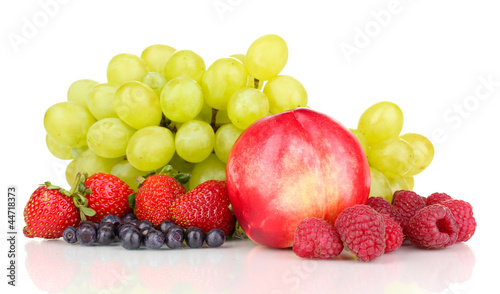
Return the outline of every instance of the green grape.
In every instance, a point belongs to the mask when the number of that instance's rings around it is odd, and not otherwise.
[[[62,144],[71,147],[78,147],[86,145],[86,138],[88,130],[96,121],[90,112],[85,108],[73,102],[60,102],[48,108],[44,117],[44,126],[46,131],[53,139]]]
[[[247,73],[244,65],[238,60],[234,58],[222,58],[215,61],[207,70],[202,80],[201,84],[204,94],[205,102],[213,108],[218,109],[227,109],[227,104],[232,95],[237,90],[246,86],[247,80]]]
[[[126,152],[127,158],[132,166],[142,171],[151,171],[165,166],[172,158],[175,152],[174,137],[171,131],[166,128],[158,126],[150,126],[139,130],[135,133],[129,141]]]
[[[280,36],[269,34],[261,37],[254,41],[249,48],[246,54],[246,67],[249,74],[259,80],[267,80],[279,74],[286,64],[288,57],[288,48],[286,43]]]
[[[368,160],[370,165],[383,173],[392,177],[396,177],[405,175],[409,171],[413,164],[414,154],[412,147],[404,140],[397,137],[382,141],[376,145],[372,146],[368,152]]]
[[[245,129],[259,119],[269,114],[269,102],[267,96],[260,91],[252,88],[244,88],[235,92],[229,101],[227,110],[228,116],[233,124],[240,129]]]
[[[79,147],[77,147],[71,148],[71,152],[72,156],[73,159],[77,159],[82,153],[88,149],[88,147],[86,144],[85,146]]]
[[[144,60],[133,54],[123,53],[115,56],[111,59],[108,65],[107,70],[107,78],[108,82],[120,85],[127,82],[134,81],[140,81],[143,77],[148,71],[147,66]]]
[[[195,164],[193,163],[188,162],[181,158],[176,152],[168,164],[170,165],[176,170],[182,173],[191,173],[193,169]]]
[[[158,97],[160,97],[160,95],[164,86],[165,86],[167,82],[165,78],[162,74],[155,72],[149,72],[143,77],[142,82],[148,86],[155,92]]]
[[[395,103],[384,101],[373,105],[363,112],[359,120],[357,129],[365,135],[368,145],[372,146],[382,141],[390,138],[399,136],[403,126],[403,114],[400,108]]]
[[[160,44],[156,44],[148,47],[144,49],[141,55],[141,59],[143,59],[147,65],[150,71],[159,73],[163,73],[164,68],[166,63],[171,56],[176,50],[175,48],[165,45]]]
[[[424,136],[419,134],[413,133],[408,133],[399,137],[404,140],[408,142],[414,151],[414,162],[412,167],[406,175],[411,177],[420,173],[429,166],[433,159],[434,155],[434,148],[432,142]]]
[[[116,92],[119,86],[115,84],[105,83],[94,85],[88,92],[87,97],[87,104],[90,111],[94,117],[98,120],[105,118],[109,118],[113,117],[117,118],[118,116],[115,111],[113,105],[113,99]]]
[[[247,78],[247,83],[246,87],[253,88],[258,90],[262,90],[264,83],[264,82],[265,81],[256,79],[250,75],[248,75]]]
[[[126,155],[127,145],[129,140],[135,132],[135,130],[117,118],[107,118],[97,121],[89,130],[87,136],[87,143],[89,148],[96,154],[102,157],[109,158],[114,158]]]
[[[368,154],[369,147],[368,145],[365,137],[359,130],[355,129],[350,129],[350,130],[358,140],[363,149],[364,153],[367,154]]]
[[[370,167],[371,183],[369,197],[382,197],[386,200],[392,203],[393,191],[391,190],[391,186],[388,180],[383,173],[372,167]]]
[[[410,187],[410,186],[407,182],[404,177],[387,177],[388,180],[390,184],[392,192],[393,193],[399,190],[411,190]]]
[[[415,183],[414,181],[414,177],[412,176],[406,176],[404,177],[403,177],[406,182],[408,185],[410,190],[413,190],[414,188]]]
[[[95,173],[99,172],[106,173],[110,173],[113,166],[123,158],[106,158],[98,156],[89,149],[85,150],[75,161],[77,162],[75,168],[77,172],[83,173],[87,173],[89,176]]]
[[[212,120],[213,112],[212,108],[205,103],[204,102],[201,112],[193,119],[206,122],[210,124]]]
[[[116,176],[122,180],[128,185],[135,191],[137,192],[139,183],[136,178],[144,176],[146,172],[139,170],[135,168],[126,160],[122,160],[114,165],[110,172],[111,174]]]
[[[206,70],[205,64],[203,60],[199,55],[192,51],[188,50],[179,50],[172,54],[172,55],[168,60],[165,65],[164,71],[163,73],[168,82],[169,81],[177,77],[182,76],[190,78],[194,80],[200,84],[202,80],[204,74]]]
[[[67,165],[65,172],[65,177],[67,182],[69,186],[73,185],[74,182],[76,177],[77,171],[76,172],[77,159],[73,160]]]
[[[271,113],[275,114],[299,107],[303,107],[307,106],[308,98],[306,90],[298,80],[290,76],[284,75],[280,75],[269,80],[266,84],[263,91],[269,99],[270,111]]]
[[[126,83],[119,87],[114,97],[113,102],[114,108],[119,118],[132,127],[136,129],[140,129],[149,126],[159,125],[162,118],[162,112],[159,99],[153,90],[145,84],[141,82],[134,81]]]
[[[99,83],[95,81],[90,79],[82,79],[76,81],[72,83],[68,89],[67,96],[67,101],[74,102],[81,106],[85,108],[87,108],[87,103],[86,99],[88,91],[94,86],[98,84]]]
[[[55,156],[57,158],[65,160],[71,159],[73,158],[71,152],[71,147],[68,146],[60,143],[55,140],[47,134],[46,137],[46,144],[51,154]]]
[[[216,155],[212,153],[208,158],[199,163],[196,163],[192,171],[192,175],[188,183],[190,190],[202,183],[209,180],[226,180],[226,165],[218,159]]]
[[[170,120],[176,122],[186,122],[192,120],[201,112],[204,103],[202,90],[198,83],[192,79],[180,76],[169,81],[164,87],[160,97],[161,105],[164,115]]]
[[[233,146],[235,142],[243,131],[232,124],[225,124],[219,128],[215,134],[215,138],[214,149],[216,155],[221,162],[227,163],[230,151]]]
[[[206,122],[196,120],[192,120],[183,124],[178,130],[175,137],[175,148],[179,156],[188,162],[197,163],[204,160],[212,153],[214,145],[215,136],[212,127]]]
[[[246,63],[246,55],[244,54],[233,54],[231,55],[230,56],[230,57],[238,59],[244,66]]]
[[[231,121],[228,116],[227,111],[228,110],[218,110],[216,114],[216,117],[215,122],[216,126],[220,126],[226,124],[230,124],[231,122]]]

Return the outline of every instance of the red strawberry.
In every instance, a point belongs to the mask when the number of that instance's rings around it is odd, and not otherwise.
[[[86,195],[87,201],[88,199],[87,207],[96,211],[95,215],[88,217],[87,220],[93,222],[100,222],[103,217],[107,215],[114,215],[121,217],[126,214],[132,212],[132,209],[129,205],[128,200],[128,196],[135,192],[123,181],[114,175],[102,173],[95,173],[86,179],[84,183],[86,187],[90,189],[90,194]]]
[[[69,226],[76,226],[80,221],[80,216],[78,208],[74,204],[73,199],[69,196],[67,196],[68,192],[47,182],[35,190],[31,196],[24,210],[24,218],[26,225],[23,230],[24,235],[29,238],[38,237],[48,239],[60,238],[64,229]]]
[[[156,226],[165,220],[172,220],[169,210],[170,207],[174,201],[186,192],[184,186],[174,178],[168,175],[162,174],[155,174],[146,178],[140,187],[135,197],[135,213],[139,220],[147,220],[152,222]]]
[[[190,226],[195,226],[200,228],[206,233],[215,228],[218,228],[224,231],[224,234],[228,235],[233,231],[235,224],[235,218],[229,207],[230,203],[225,181],[210,180],[201,184],[178,199],[173,204],[170,209],[171,216],[173,221],[180,226],[186,228]]]

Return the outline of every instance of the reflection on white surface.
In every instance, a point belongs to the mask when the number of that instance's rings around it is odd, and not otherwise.
[[[374,261],[366,263],[354,260],[345,251],[335,260],[309,260],[296,257],[291,250],[274,249],[257,245],[249,241],[237,240],[229,240],[220,248],[181,249],[173,250],[165,248],[158,250],[143,249],[134,251],[125,250],[116,243],[110,246],[87,246],[67,244],[61,240],[49,241],[38,241],[30,240],[26,245],[26,268],[33,283],[42,291],[55,293],[255,293],[437,293],[457,289],[471,278],[475,262],[474,252],[465,244],[456,244],[444,250],[422,250],[410,245],[405,245],[393,253],[387,254]]]

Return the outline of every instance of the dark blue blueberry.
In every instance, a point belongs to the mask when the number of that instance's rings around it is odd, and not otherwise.
[[[145,246],[151,249],[158,249],[162,247],[165,241],[165,235],[160,231],[153,229],[144,237],[144,242]]]
[[[191,226],[186,230],[185,235],[186,244],[191,248],[198,248],[202,246],[205,239],[205,234],[200,228],[193,226]]]
[[[107,245],[111,244],[114,240],[116,235],[115,234],[113,230],[109,228],[100,228],[97,232],[97,242],[102,245]]]
[[[121,218],[123,222],[128,222],[133,220],[137,220],[137,216],[133,213],[129,213],[125,215]]]
[[[137,226],[140,231],[141,231],[145,228],[148,227],[153,227],[154,229],[154,226],[152,222],[147,220],[142,220],[138,222]]]
[[[123,225],[118,229],[118,236],[121,240],[123,234],[127,231],[130,230],[135,230],[140,233],[140,232],[137,228],[137,227],[131,224],[128,223]]]
[[[121,218],[115,215],[108,215],[102,218],[100,223],[103,223],[108,222],[114,224],[116,226],[117,226],[123,222]]]
[[[218,247],[225,243],[225,236],[224,232],[220,229],[216,228],[211,230],[206,234],[206,236],[205,241],[208,246],[213,247]]]
[[[156,229],[160,231],[165,234],[166,234],[168,230],[171,226],[175,225],[176,224],[171,221],[167,220],[164,220],[158,225]]]
[[[184,239],[184,235],[183,231],[182,233],[177,230],[169,230],[166,235],[165,238],[165,243],[169,248],[173,249],[182,247]]]
[[[113,223],[109,222],[101,222],[99,225],[98,231],[99,230],[103,228],[106,228],[111,229],[116,235],[117,230],[116,227]]]
[[[77,231],[75,227],[70,226],[66,228],[65,228],[63,232],[63,239],[68,243],[73,243],[77,242],[76,234],[76,230]]]
[[[93,244],[96,240],[96,229],[94,224],[92,223],[81,223],[78,227],[76,232],[76,236],[79,243],[83,245],[89,245]]]
[[[150,232],[156,229],[153,227],[147,227],[145,228],[141,230],[140,230],[143,237],[144,237]]]
[[[132,220],[125,222],[127,223],[134,224],[132,225],[138,226],[139,222],[139,220],[137,219],[132,219]]]
[[[142,241],[142,236],[140,232],[136,229],[130,229],[125,231],[120,239],[120,243],[123,248],[130,250],[137,249],[141,247]]]

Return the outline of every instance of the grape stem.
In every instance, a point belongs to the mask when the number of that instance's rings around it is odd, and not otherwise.
[[[217,131],[218,127],[216,125],[216,117],[218,110],[219,109],[212,108],[212,114],[211,121],[210,125],[211,125],[215,133]]]
[[[258,79],[254,78],[254,81],[253,88],[258,89],[259,89],[259,83],[260,81]]]

